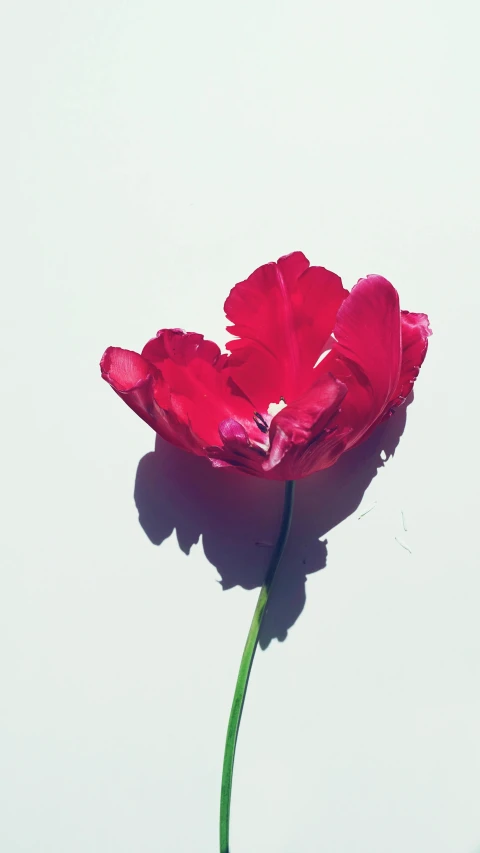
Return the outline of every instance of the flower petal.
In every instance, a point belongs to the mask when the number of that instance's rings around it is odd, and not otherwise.
[[[234,325],[226,329],[240,339],[226,345],[235,354],[241,354],[241,364],[232,363],[232,376],[258,409],[265,410],[269,403],[283,397],[288,403],[298,398],[313,383],[313,368],[332,330],[338,309],[347,294],[338,276],[321,267],[311,267],[303,253],[297,252],[261,267],[233,288],[225,303],[225,313]]]
[[[381,409],[389,401],[398,381],[400,371],[401,355],[400,313],[398,293],[390,282],[378,275],[370,275],[358,282],[339,310],[334,330],[334,336],[337,341],[336,352],[359,366],[370,383],[375,401]]]
[[[218,424],[229,418],[234,418],[246,427],[261,435],[253,420],[254,409],[252,404],[242,393],[231,379],[227,356],[222,356],[217,345],[195,333],[187,333],[177,329],[159,330],[156,338],[148,342],[141,354],[160,370],[169,394],[169,410],[174,413],[180,422],[188,425],[203,448],[216,444],[218,440]]]
[[[116,347],[108,347],[102,357],[100,364],[102,378],[109,383],[119,396],[121,396],[130,407],[151,426],[155,428],[152,407],[153,396],[152,389],[154,378],[151,365],[141,356],[135,352]]]
[[[338,422],[339,429],[349,425],[352,429],[349,446],[358,443],[385,410],[399,381],[401,358],[401,338],[399,301],[397,291],[388,281],[380,276],[371,275],[358,282],[342,305],[338,313],[334,331],[335,344],[330,354],[318,367],[319,371],[327,369],[348,386],[348,392]]]
[[[102,376],[135,413],[139,416],[162,437],[180,448],[196,453],[201,452],[197,442],[187,426],[179,422],[175,415],[168,412],[169,392],[158,369],[137,353],[116,347],[108,347],[100,362]],[[166,410],[161,406],[167,406]]]
[[[432,333],[430,328],[428,316],[422,313],[414,313],[402,310],[401,315],[402,347],[402,356],[400,378],[391,401],[393,407],[400,405],[406,398],[412,389],[426,355],[428,346],[428,338]]]
[[[102,378],[109,382],[117,393],[125,393],[130,392],[140,387],[148,381],[151,375],[151,368],[147,361],[135,352],[116,347],[108,347],[103,355],[100,363]]]
[[[283,408],[273,419],[270,428],[270,451],[267,459],[262,466],[265,471],[271,471],[278,466],[283,479],[298,479],[311,471],[312,454],[315,458],[316,466],[314,470],[329,466],[336,459],[332,455],[333,447],[331,443],[325,444],[325,453],[322,459],[322,444],[330,435],[328,425],[337,414],[341,403],[347,392],[346,385],[328,374],[324,374],[306,394],[294,403]],[[315,454],[311,453],[315,444]]]
[[[244,472],[260,477],[264,476],[262,469],[262,463],[266,455],[266,449],[253,443],[242,424],[232,418],[228,418],[220,423],[218,429],[219,436],[222,441],[222,446],[214,445],[206,448],[207,456],[214,467],[234,467]]]
[[[203,335],[196,333],[187,333],[180,329],[162,329],[157,332],[156,337],[147,342],[142,352],[143,357],[159,367],[168,359],[180,365],[188,366],[193,359],[200,359],[212,365],[216,364],[221,355],[218,345],[211,341],[204,339]]]

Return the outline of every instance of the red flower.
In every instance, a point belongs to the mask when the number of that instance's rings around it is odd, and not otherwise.
[[[237,337],[226,345],[230,354],[221,354],[219,347],[201,335],[176,329],[160,330],[140,354],[109,346],[101,360],[102,375],[125,402],[163,438],[190,452],[208,457],[215,467],[232,466],[252,475],[281,480],[299,479],[333,464],[343,452],[361,442],[407,398],[425,356],[430,330],[427,315],[400,311],[397,290],[385,279],[374,274],[360,280],[349,294],[338,276],[321,267],[312,267],[300,251],[261,267],[233,288],[225,304],[225,312],[232,325],[226,329]]]

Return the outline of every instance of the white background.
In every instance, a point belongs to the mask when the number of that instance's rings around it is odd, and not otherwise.
[[[348,288],[366,272],[382,273],[399,288],[403,308],[430,313],[434,334],[398,448],[383,468],[378,451],[394,449],[402,419],[334,473],[300,483],[294,530],[252,675],[238,748],[232,809],[232,853],[473,853],[480,848],[480,680],[478,481],[479,144],[477,3],[424,0],[344,2],[262,0],[183,2],[99,0],[6,3],[2,16],[2,312],[2,654],[1,795],[0,848],[3,853],[210,853],[217,850],[218,799],[224,736],[236,672],[268,552],[280,515],[281,487],[209,467],[162,445],[153,457],[154,436],[99,378],[98,361],[107,344],[139,349],[161,326],[181,326],[225,342],[223,301],[232,285],[260,264],[296,249],[340,274]]]

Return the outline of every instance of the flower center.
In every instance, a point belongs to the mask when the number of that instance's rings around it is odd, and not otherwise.
[[[256,426],[264,435],[268,434],[272,419],[287,405],[283,397],[281,397],[279,403],[270,403],[265,416],[256,410],[253,415],[253,420]],[[260,445],[263,449],[268,450],[268,438],[266,445]]]
[[[265,434],[268,433],[269,426],[262,415],[258,412],[254,412],[253,419],[254,422],[260,431]]]

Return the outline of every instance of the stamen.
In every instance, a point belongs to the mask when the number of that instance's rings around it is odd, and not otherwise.
[[[260,431],[264,434],[268,432],[268,425],[262,415],[258,412],[254,412],[253,419],[256,425]]]

